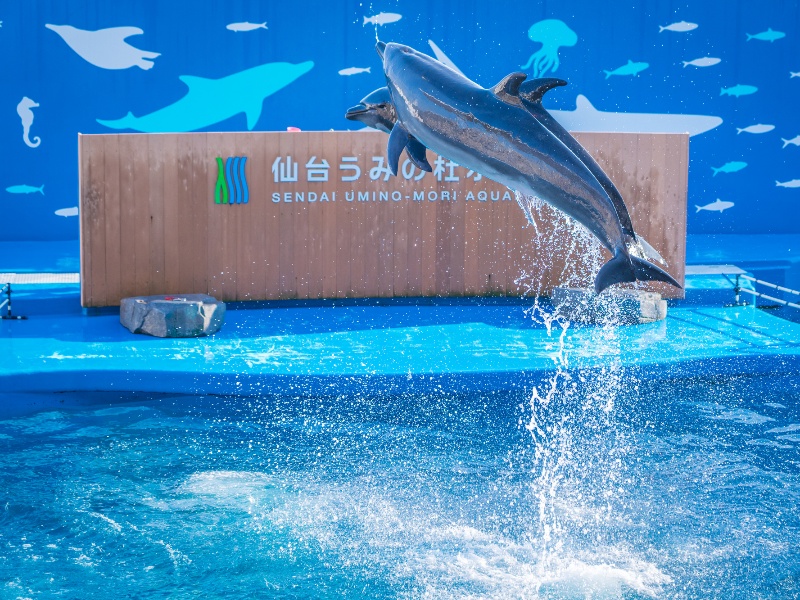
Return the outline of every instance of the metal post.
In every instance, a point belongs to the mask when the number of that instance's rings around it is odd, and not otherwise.
[[[7,298],[0,306],[0,309],[4,303],[6,307],[6,314],[1,316],[0,315],[0,319],[5,320],[24,320],[28,318],[25,316],[17,316],[12,314],[11,297],[11,284],[7,283],[5,291]]]
[[[738,307],[739,306],[741,305],[740,296],[740,290],[741,292],[740,283],[740,275],[738,274],[737,273],[736,278],[734,290],[735,294],[735,303]]]

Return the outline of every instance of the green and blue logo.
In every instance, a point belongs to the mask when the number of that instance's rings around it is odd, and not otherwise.
[[[240,204],[249,202],[249,191],[246,176],[245,169],[247,157],[228,157],[223,164],[222,157],[216,157],[216,161],[218,168],[218,174],[214,194],[215,204]]]

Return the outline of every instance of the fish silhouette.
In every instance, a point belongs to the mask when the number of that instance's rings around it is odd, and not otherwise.
[[[684,21],[671,24],[667,26],[659,26],[659,33],[664,31],[683,32],[687,32],[695,29],[699,26],[695,23],[691,23]]]
[[[720,63],[722,59],[710,57],[704,57],[688,61],[683,61],[683,67],[689,66],[704,67],[712,66]]]
[[[23,140],[26,145],[32,148],[35,148],[39,146],[41,142],[40,138],[36,135],[32,141],[29,136],[31,127],[34,119],[34,112],[30,109],[38,107],[40,105],[27,97],[25,97],[17,104],[17,112],[21,120],[21,123],[23,127]]]
[[[742,128],[737,128],[737,135],[743,132],[754,134],[760,134],[765,133],[771,131],[775,129],[775,125],[761,124],[757,124]]]
[[[794,138],[789,140],[781,138],[781,139],[783,143],[783,148],[785,148],[789,145],[792,144],[798,146],[800,146],[800,135],[799,135]]]
[[[772,30],[770,27],[768,30],[754,35],[746,34],[747,38],[747,42],[753,39],[764,41],[774,42],[779,39],[784,38],[786,34],[782,32]]]
[[[725,164],[721,167],[717,168],[712,167],[714,177],[720,172],[725,173],[730,173],[737,172],[747,167],[747,163],[740,161],[732,161]]]
[[[239,22],[237,23],[232,23],[227,25],[226,29],[236,32],[244,32],[253,31],[259,29],[268,29],[266,22],[261,23]]]
[[[800,179],[795,179],[793,180],[784,182],[780,182],[776,180],[776,186],[780,187],[789,188],[800,188]]]
[[[371,73],[371,67],[362,68],[354,67],[349,67],[351,68],[346,68],[339,71],[338,70],[338,74],[345,76],[351,76],[356,74],[367,73]]]
[[[734,202],[724,201],[718,199],[714,202],[703,206],[696,205],[696,213],[699,213],[701,210],[722,212],[734,206]]]
[[[642,71],[648,68],[650,64],[643,62],[635,62],[628,60],[627,64],[614,70],[610,71],[604,70],[607,79],[613,75],[620,75],[618,76],[630,75],[635,76]]]
[[[45,27],[57,33],[67,44],[74,51],[82,58],[91,64],[100,68],[115,70],[125,69],[137,66],[145,70],[151,69],[155,64],[151,61],[161,54],[136,48],[125,41],[128,37],[142,34],[143,30],[137,27],[116,27],[93,31],[79,29],[69,25],[60,25],[46,24]]]
[[[395,13],[386,13],[382,12],[378,14],[370,17],[364,16],[364,20],[363,25],[369,24],[379,25],[383,25],[399,21],[402,17],[402,15]]]
[[[264,99],[282,89],[312,69],[315,63],[309,61],[297,64],[279,62],[263,64],[219,79],[210,79],[193,76],[182,76],[178,78],[189,87],[188,93],[176,102],[152,113],[138,117],[129,112],[125,117],[115,120],[97,119],[98,123],[112,129],[129,129],[146,133],[195,131],[223,121],[241,113],[245,113],[248,130],[252,130],[260,119]]]
[[[749,95],[757,92],[758,88],[755,86],[738,84],[738,85],[728,88],[721,88],[720,96],[725,95],[733,96],[738,97],[745,95]]]
[[[76,207],[72,207],[59,209],[53,212],[58,216],[69,217],[78,216],[79,210],[77,206]]]
[[[8,193],[22,194],[28,194],[36,192],[41,193],[39,194],[44,195],[44,190],[43,192],[44,185],[38,187],[26,185],[16,185],[5,188]]]
[[[800,77],[800,72],[790,72],[790,78],[799,77]]]

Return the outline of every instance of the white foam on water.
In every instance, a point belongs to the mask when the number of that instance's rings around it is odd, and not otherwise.
[[[192,475],[176,489],[177,499],[167,503],[169,509],[183,510],[189,507],[204,506],[229,510],[236,510],[252,514],[265,509],[276,494],[281,493],[275,488],[278,483],[275,477],[259,472],[220,470],[199,472]]]
[[[729,421],[745,425],[759,425],[768,422],[774,421],[775,419],[748,409],[742,409],[738,408],[732,409],[724,405],[707,402],[696,404],[703,415],[710,419]]]
[[[788,426],[774,428],[767,430],[766,434],[767,433],[787,433],[800,430],[800,424],[789,424]]]

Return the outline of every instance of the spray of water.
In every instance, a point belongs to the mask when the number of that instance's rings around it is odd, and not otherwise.
[[[617,399],[626,387],[638,385],[631,373],[625,371],[620,360],[619,319],[613,303],[607,302],[603,324],[581,330],[583,348],[588,341],[593,352],[605,355],[604,366],[598,370],[577,369],[570,365],[573,351],[569,340],[576,330],[559,305],[551,306],[538,298],[553,283],[545,278],[546,269],[563,259],[564,266],[557,279],[561,286],[590,288],[595,275],[605,260],[599,242],[581,225],[539,200],[516,193],[517,200],[528,220],[532,232],[530,269],[516,281],[535,299],[527,314],[533,321],[544,326],[551,340],[553,371],[532,390],[529,400],[522,408],[520,424],[530,435],[524,467],[530,473],[531,517],[529,542],[537,557],[538,580],[544,586],[574,561],[587,565],[600,565],[637,570],[635,557],[623,549],[625,542],[615,535],[625,517],[627,479],[624,460],[631,446],[628,430],[617,410]]]

